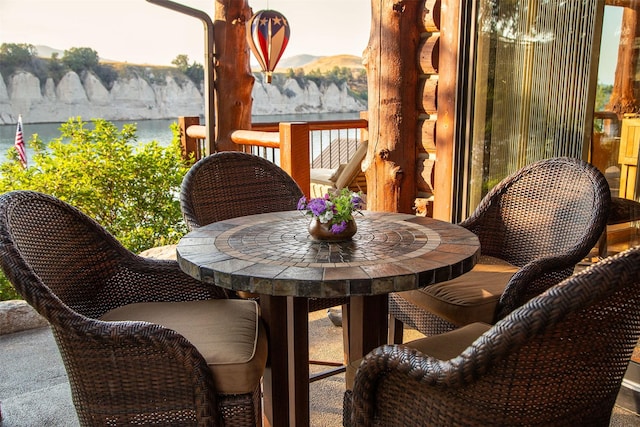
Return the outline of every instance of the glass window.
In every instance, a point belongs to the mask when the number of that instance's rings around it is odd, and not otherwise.
[[[470,134],[468,148],[468,177],[466,185],[466,214],[472,211],[489,189],[509,174],[534,161],[555,156],[587,158],[593,123],[593,106],[596,82],[595,48],[599,46],[600,24],[603,2],[596,0],[476,0],[474,11],[475,37],[471,69],[474,75],[471,93]]]

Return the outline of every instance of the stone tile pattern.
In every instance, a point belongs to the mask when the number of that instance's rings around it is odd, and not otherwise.
[[[229,289],[284,296],[325,297],[352,295],[370,295],[414,289],[418,286],[452,279],[470,270],[479,256],[479,242],[474,234],[458,226],[428,218],[405,214],[373,212],[364,211],[362,216],[355,217],[359,230],[350,242],[324,242],[312,240],[307,231],[309,218],[296,211],[290,211],[242,217],[211,224],[190,232],[178,243],[177,256],[182,269],[194,277]]]

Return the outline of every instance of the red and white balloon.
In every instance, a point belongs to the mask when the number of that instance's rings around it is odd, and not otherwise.
[[[272,73],[281,57],[288,43],[290,34],[290,27],[286,18],[279,12],[272,10],[261,10],[253,15],[247,23],[247,40],[252,52],[258,61],[262,69],[266,74],[267,82],[271,82]]]

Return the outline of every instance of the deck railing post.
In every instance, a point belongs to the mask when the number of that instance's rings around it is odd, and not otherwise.
[[[310,196],[310,167],[309,124],[305,122],[289,122],[279,124],[280,144],[280,161],[282,169],[289,173],[298,184],[308,199]]]
[[[182,151],[182,155],[185,160],[189,158],[190,154],[193,153],[195,161],[202,158],[201,147],[197,138],[194,138],[188,135],[187,130],[190,125],[199,125],[199,117],[187,117],[181,116],[177,118],[180,131],[180,136]]]

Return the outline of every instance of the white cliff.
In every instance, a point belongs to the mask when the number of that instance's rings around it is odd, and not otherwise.
[[[197,88],[189,78],[167,75],[163,78],[145,78],[134,75],[116,80],[110,89],[106,88],[95,74],[87,73],[81,78],[75,72],[67,72],[56,85],[50,77],[43,83],[35,76],[26,72],[16,72],[6,80],[0,76],[0,124],[15,124],[20,113],[25,123],[65,122],[71,117],[81,117],[85,120],[96,118],[116,120],[172,119],[182,116],[202,116],[204,112],[204,98],[201,88]],[[253,115],[260,115],[341,112],[350,112],[366,110],[366,103],[349,95],[346,83],[339,87],[334,84],[319,88],[313,81],[304,80],[302,85],[297,80],[280,78],[277,84],[267,84],[259,74],[253,88]]]

